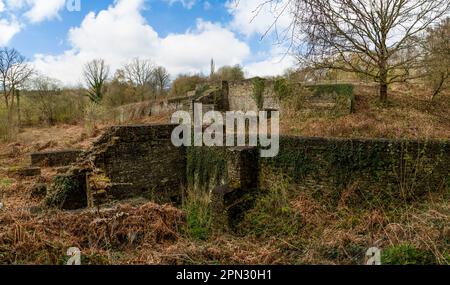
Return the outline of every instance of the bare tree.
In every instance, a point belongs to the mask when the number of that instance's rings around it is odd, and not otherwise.
[[[135,95],[138,95],[143,101],[147,97],[146,94],[152,95],[156,93],[156,83],[154,78],[154,74],[155,66],[151,60],[147,59],[143,59],[135,58],[131,62],[124,66],[123,70],[125,79],[129,83],[134,87],[135,91]]]
[[[124,70],[124,74],[126,79],[136,87],[142,87],[150,83],[153,79],[153,72],[155,67],[152,61],[150,60],[135,58],[129,64],[125,65]]]
[[[88,86],[88,97],[94,102],[98,103],[102,100],[104,91],[104,87],[105,83],[108,78],[110,69],[103,59],[95,59],[85,65],[83,73],[85,79]]]
[[[422,35],[427,28],[449,13],[450,1],[446,0],[266,0],[255,11],[260,11],[261,6],[277,3],[289,8],[279,9],[280,13],[276,18],[280,17],[282,13],[292,13],[293,17],[292,23],[286,31],[290,36],[293,44],[298,44],[297,52],[299,60],[306,65],[318,68],[334,69],[361,74],[370,78],[379,83],[380,100],[384,103],[387,99],[389,83],[402,82],[418,77],[412,70],[416,70],[422,61],[416,56],[424,53],[415,53],[419,48],[423,39]]]
[[[450,18],[447,18],[434,28],[429,29],[425,49],[427,53],[425,61],[426,65],[427,81],[433,90],[432,99],[436,98],[437,95],[442,92],[442,91],[450,79]]]
[[[20,94],[19,90],[30,76],[33,74],[33,70],[22,55],[17,50],[6,47],[0,50],[0,80],[1,90],[8,113],[8,126],[12,125],[14,107],[16,99],[18,120],[20,124]]]
[[[157,88],[159,96],[164,94],[164,92],[169,84],[170,80],[170,75],[167,70],[167,69],[161,66],[158,66],[158,67],[154,69],[154,78]]]
[[[56,116],[57,98],[62,93],[61,88],[62,83],[55,79],[42,75],[38,75],[31,80],[30,87],[34,94],[36,94],[39,101],[38,107],[43,118],[47,124],[52,125],[56,124],[57,120]]]

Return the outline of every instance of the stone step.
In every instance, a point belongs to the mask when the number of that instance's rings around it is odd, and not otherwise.
[[[68,166],[76,161],[84,152],[80,150],[61,150],[57,151],[53,151],[43,152],[31,153],[31,162],[32,166],[49,167],[57,167]]]
[[[12,168],[7,171],[12,175],[16,175],[22,177],[33,177],[40,176],[41,174],[41,168],[37,167],[22,167],[18,168]]]

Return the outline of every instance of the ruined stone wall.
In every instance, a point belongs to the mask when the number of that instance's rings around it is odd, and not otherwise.
[[[413,200],[429,192],[450,188],[450,141],[417,141],[373,139],[342,139],[282,137],[280,143],[280,155],[273,159],[261,159],[260,168],[263,173],[271,172],[289,177],[291,182],[298,187],[315,192],[319,196],[336,204],[342,192],[351,189],[355,194],[355,203],[377,198]],[[265,181],[263,176],[263,181],[267,186],[273,181]]]
[[[227,185],[233,189],[255,188],[268,189],[278,181],[273,181],[273,175],[266,176],[267,172],[288,179],[289,184],[302,189],[312,191],[329,202],[336,203],[343,191],[350,189],[356,194],[355,203],[381,197],[388,199],[414,199],[427,193],[444,189],[450,189],[450,141],[430,141],[362,139],[308,138],[282,136],[280,142],[280,154],[274,158],[260,158],[258,149],[214,147],[198,147],[180,148],[174,147],[171,141],[171,134],[176,125],[143,125],[141,126],[119,126],[111,128],[72,168],[68,173],[59,176],[55,181],[61,182],[52,188],[62,190],[50,200],[60,207],[71,209],[75,207],[93,205],[97,200],[101,203],[135,197],[144,197],[161,202],[180,202],[184,190],[188,187],[193,187],[209,193],[218,186]]]
[[[139,119],[144,117],[155,116],[175,112],[179,110],[183,110],[188,111],[190,106],[190,98],[173,98],[168,100],[154,101],[148,101],[130,104],[118,107],[113,111],[114,113],[115,121],[119,123],[124,123]]]
[[[319,84],[317,85],[306,85],[303,90],[301,86],[293,87],[306,92],[295,93],[296,96],[299,96],[302,101],[302,107],[300,111],[305,115],[320,116],[326,115],[337,116],[347,115],[353,112],[354,106],[354,86],[350,84]]]
[[[285,85],[291,92],[290,96],[298,96],[302,101],[302,112],[306,114],[319,115],[346,115],[352,112],[354,103],[353,86],[348,84],[335,84],[323,85],[325,84],[303,86],[299,84]],[[230,110],[239,111],[258,111],[254,93],[255,87],[255,79],[251,79],[240,81],[233,81],[228,83],[228,98]],[[264,102],[262,110],[281,110],[282,106],[280,106],[279,100],[275,90],[276,81],[270,80],[264,80],[264,85],[263,100]],[[284,82],[281,84],[288,84]]]
[[[42,166],[51,167],[67,166],[75,162],[78,158],[78,157],[82,155],[83,151],[79,150],[61,150],[57,151],[53,151],[43,152],[31,153],[31,166],[37,166],[44,167]]]
[[[180,203],[182,192],[185,187],[186,173],[186,159],[185,148],[176,148],[171,141],[171,135],[175,125],[138,125],[136,126],[116,126],[107,131],[81,159],[75,163],[69,171],[56,177],[52,190],[48,198],[48,204],[65,209],[80,208],[120,200],[137,197],[143,197],[163,203],[171,202]]]
[[[257,105],[254,98],[254,83],[252,78],[248,80],[236,81],[232,81],[228,82],[228,96],[229,106],[230,110],[237,111],[258,111]],[[266,80],[264,91],[264,109],[271,109],[280,110],[280,105],[276,99],[275,94],[273,88],[273,82]]]
[[[155,195],[166,201],[179,202],[180,194],[184,185],[185,177],[185,149],[173,146],[171,139],[171,134],[175,125],[158,125],[146,126],[128,126],[114,127],[107,135],[106,140],[100,141],[100,144],[106,145],[106,148],[100,153],[95,156],[94,165],[104,171],[105,176],[110,179],[111,185],[107,195],[114,199],[120,199],[138,196],[150,196]]]
[[[346,139],[289,137],[283,136],[280,142],[280,154],[274,158],[260,158],[255,169],[258,169],[261,188],[266,190],[273,186],[273,177],[286,178],[288,183],[297,188],[315,192],[319,196],[329,202],[336,203],[342,192],[352,188],[357,198],[367,200],[383,197],[387,199],[402,199],[413,200],[429,192],[438,191],[450,186],[450,141],[420,141],[372,139]],[[234,183],[229,175],[239,168],[230,164],[229,153],[223,148],[211,148],[203,147],[188,151],[189,155],[188,164],[190,179],[195,181],[191,185],[202,186],[208,192],[215,186]],[[240,177],[241,182],[247,179],[257,179],[258,175],[252,172],[245,177]],[[206,168],[201,166],[210,162]]]

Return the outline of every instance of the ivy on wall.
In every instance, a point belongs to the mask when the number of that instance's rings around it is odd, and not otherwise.
[[[276,95],[278,101],[281,102],[285,99],[290,96],[292,92],[291,88],[287,83],[286,79],[282,78],[281,78],[274,80],[274,91]]]
[[[253,95],[252,93],[253,99],[254,99],[258,109],[261,110],[264,108],[264,93],[266,85],[265,79],[257,77],[252,80],[253,84]]]
[[[384,206],[402,205],[406,201],[415,200],[429,192],[441,191],[446,185],[449,173],[447,167],[450,157],[446,153],[450,149],[445,143],[435,142],[421,142],[370,140],[308,139],[285,137],[280,140],[280,153],[275,159],[264,159],[262,168],[274,173],[283,173],[298,185],[314,192],[317,199],[326,201],[328,205],[335,207],[349,190],[352,193],[348,201],[353,205],[358,206],[364,204]]]
[[[210,187],[214,187],[221,184],[222,180],[225,180],[227,175],[226,166],[227,168],[226,150],[225,148],[205,147],[189,147],[187,153],[187,178],[189,189],[197,189],[206,192],[210,190]]]
[[[354,86],[350,84],[321,84],[317,85],[311,85],[306,87],[311,90],[315,96],[320,96],[326,94],[334,94],[332,93],[342,96],[353,97],[354,91]]]

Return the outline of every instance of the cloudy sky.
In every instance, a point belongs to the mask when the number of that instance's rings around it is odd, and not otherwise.
[[[255,76],[278,75],[293,64],[293,59],[284,56],[286,49],[276,44],[272,35],[260,39],[271,24],[280,6],[276,7],[267,7],[254,17],[256,7],[266,0],[251,0],[239,1],[239,6],[232,0],[81,0],[81,11],[71,11],[71,0],[0,0],[0,46],[16,47],[39,70],[68,84],[77,84],[81,82],[81,70],[84,63],[94,58],[104,58],[111,66],[113,70],[135,57],[150,58],[157,64],[165,66],[171,74],[208,72],[211,57],[215,59],[217,66],[240,64],[244,66],[247,76]],[[286,15],[278,23],[278,30],[288,25],[289,19]]]

